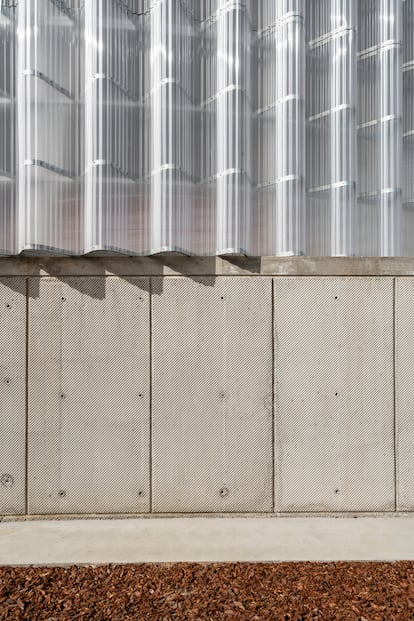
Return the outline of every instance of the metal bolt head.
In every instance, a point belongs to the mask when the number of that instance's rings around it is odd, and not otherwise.
[[[224,487],[220,489],[220,496],[223,498],[227,497],[229,495],[229,491],[227,487]]]
[[[3,474],[0,479],[0,482],[3,487],[10,488],[13,486],[14,482],[12,475],[8,474]]]

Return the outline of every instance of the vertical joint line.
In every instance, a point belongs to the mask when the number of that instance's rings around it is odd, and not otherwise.
[[[25,278],[25,311],[26,315],[25,318],[25,515],[28,515],[29,511],[29,492],[28,488],[29,484],[29,444],[28,440],[29,426],[29,397],[28,393],[29,387],[29,278]]]
[[[396,391],[396,278],[393,278],[393,411],[394,455],[394,510],[397,511],[398,507],[398,449],[397,426],[397,413],[396,400],[397,396]]]
[[[148,289],[149,291],[149,512],[152,513],[153,509],[153,503],[152,494],[153,484],[152,461],[152,445],[153,441],[152,416],[152,384],[153,380],[152,357],[152,279],[150,276]]]
[[[271,337],[272,341],[271,345],[272,349],[272,363],[271,368],[272,380],[272,512],[275,513],[276,509],[276,501],[275,497],[276,483],[275,479],[276,477],[276,454],[275,450],[276,446],[275,437],[276,428],[275,419],[275,323],[274,319],[275,311],[274,313],[275,303],[275,289],[274,284],[275,280],[272,276],[271,281]]]

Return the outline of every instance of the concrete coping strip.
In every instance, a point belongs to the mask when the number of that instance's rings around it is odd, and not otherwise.
[[[414,276],[414,257],[375,258],[345,257],[253,257],[237,256],[215,257],[189,257],[178,254],[168,253],[148,257],[106,256],[64,257],[32,257],[28,256],[0,257],[0,277],[15,276],[37,277],[48,276],[162,276],[256,276],[410,276]]]

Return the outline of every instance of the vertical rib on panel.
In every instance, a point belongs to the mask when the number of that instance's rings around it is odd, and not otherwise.
[[[151,252],[174,251],[188,252],[190,244],[188,237],[193,180],[193,169],[191,148],[192,102],[191,64],[192,60],[192,17],[186,5],[175,0],[163,0],[153,3],[150,13],[150,91],[151,141],[148,155],[151,159]]]
[[[1,138],[0,147],[0,254],[11,254],[16,252],[16,138],[15,134],[16,128],[16,87],[15,83],[16,63],[16,8],[9,8],[0,3],[0,98],[0,134]]]
[[[354,254],[353,238],[356,184],[355,160],[356,154],[356,19],[356,0],[311,0],[307,14],[308,53],[307,58],[307,204],[308,254],[345,256]]]
[[[403,251],[404,255],[414,255],[414,0],[404,0],[403,5],[403,230],[404,234]]]
[[[73,7],[75,3],[53,2],[49,0],[32,0],[28,2],[20,2],[18,8],[18,138],[19,250],[48,250],[75,253],[81,252],[81,217],[78,193],[78,118],[78,64],[79,44],[77,14]]]
[[[256,242],[255,253],[262,255],[304,255],[305,199],[304,189],[305,185],[304,155],[305,137],[305,86],[304,79],[305,43],[304,22],[305,2],[301,0],[287,0],[276,2],[267,0],[259,3],[257,16],[259,32],[256,48],[254,72],[256,96],[254,162],[255,167],[256,199],[253,229]]]
[[[143,109],[138,100],[142,95],[139,87],[142,68],[138,62],[144,53],[138,25],[126,6],[114,0],[104,2],[86,2],[83,11],[83,26],[85,42],[84,68],[85,154],[84,194],[85,206],[85,251],[110,250],[133,253],[148,251],[148,213],[146,196],[139,192],[137,182],[142,164],[139,145],[142,141]]]
[[[401,36],[402,0],[367,0],[358,3],[359,15],[359,65],[358,72],[359,112],[358,127],[358,179],[360,231],[359,252],[364,255],[391,256],[400,254],[401,244],[401,212],[402,200],[401,196],[402,106],[402,67]]]
[[[209,198],[215,206],[215,238],[212,250],[218,254],[237,253],[249,253],[251,245],[251,114],[252,110],[251,93],[251,22],[250,1],[246,2],[220,0],[214,4],[215,12],[205,13],[202,33],[206,47],[201,107],[203,109],[206,137],[203,156],[209,164],[201,172],[207,202]]]

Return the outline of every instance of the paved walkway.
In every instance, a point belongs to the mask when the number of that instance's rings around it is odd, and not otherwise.
[[[0,565],[46,564],[50,565],[187,561],[192,562],[270,561],[399,560],[414,560],[414,515],[397,517],[324,518],[320,517],[218,518],[158,518],[6,522],[0,523]]]

